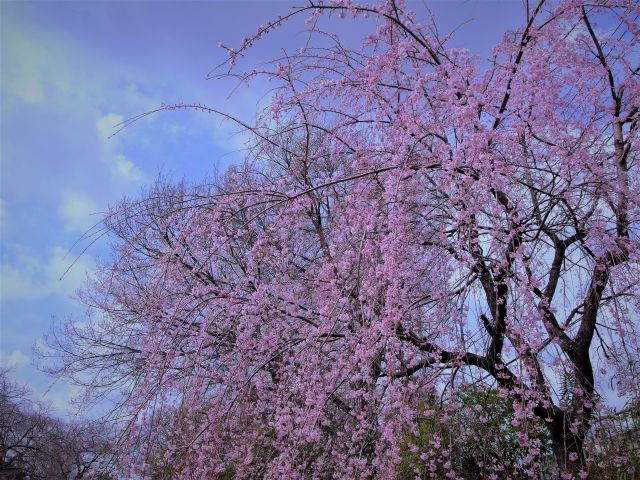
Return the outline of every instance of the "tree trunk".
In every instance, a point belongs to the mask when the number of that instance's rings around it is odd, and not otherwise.
[[[551,437],[553,450],[557,465],[561,473],[566,473],[575,475],[580,471],[585,469],[584,440],[588,428],[583,425],[580,429],[572,425],[573,416],[564,411],[559,411],[554,417],[551,423],[547,424]]]

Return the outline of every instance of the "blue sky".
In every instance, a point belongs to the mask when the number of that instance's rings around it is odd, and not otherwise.
[[[0,364],[12,367],[14,378],[29,385],[37,395],[50,401],[58,412],[65,413],[74,390],[64,383],[54,384],[32,366],[32,345],[39,342],[54,318],[83,318],[83,308],[72,298],[99,257],[106,255],[106,241],[100,241],[81,256],[64,278],[59,280],[80,251],[69,251],[77,239],[100,218],[100,214],[125,195],[136,195],[161,172],[194,181],[241,158],[242,138],[233,124],[196,112],[165,112],[132,125],[111,139],[112,127],[124,119],[167,103],[200,101],[250,122],[267,97],[269,85],[259,83],[231,94],[232,82],[204,80],[207,73],[227,56],[217,45],[221,41],[234,46],[268,19],[287,12],[289,7],[304,1],[236,1],[232,2],[108,1],[0,2],[2,50],[0,192]],[[507,28],[523,23],[524,13],[521,0],[479,1],[448,1],[426,2],[434,9],[444,32],[464,23],[453,46],[463,46],[485,57]],[[296,49],[306,39],[302,17],[257,45],[247,63],[260,62],[278,54],[280,49]],[[349,22],[335,24],[349,37],[359,34]]]

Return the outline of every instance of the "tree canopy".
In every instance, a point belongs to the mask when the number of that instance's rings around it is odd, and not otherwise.
[[[638,399],[640,275],[638,142],[640,5],[630,0],[541,0],[530,4],[519,28],[506,33],[486,63],[466,50],[452,49],[432,18],[395,0],[372,3],[314,1],[268,23],[229,52],[229,62],[218,70],[243,82],[266,76],[278,85],[271,102],[255,125],[242,124],[254,137],[245,162],[202,186],[159,181],[141,199],[122,201],[103,221],[113,240],[113,254],[87,286],[82,298],[94,315],[88,326],[71,323],[51,339],[60,361],[53,370],[88,384],[95,391],[121,389],[124,394],[119,414],[124,415],[123,463],[136,475],[165,478],[398,478],[503,478],[507,470],[513,478],[586,478],[594,467],[589,457],[593,419],[607,407],[601,396],[603,382],[611,382],[622,399]],[[281,55],[263,69],[239,70],[236,61],[272,30],[301,16],[307,19],[311,35],[307,46]],[[337,33],[322,30],[323,15],[374,25],[359,47],[350,49]],[[447,438],[427,422],[451,418],[453,414],[505,436]],[[460,439],[465,439],[472,464],[462,473]],[[477,453],[484,448],[505,450],[490,462]],[[191,108],[216,111],[200,104],[176,104],[160,109]],[[485,400],[472,404],[468,391]]]

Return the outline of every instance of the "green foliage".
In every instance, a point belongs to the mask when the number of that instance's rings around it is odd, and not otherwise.
[[[441,405],[434,397],[426,399],[419,411],[432,413],[417,419],[416,432],[407,432],[402,448],[402,460],[398,467],[398,477],[403,480],[434,478],[441,479],[454,473],[456,477],[471,480],[486,478],[493,471],[493,463],[497,458],[505,470],[500,471],[499,479],[509,477],[514,480],[527,478],[522,467],[529,450],[522,445],[519,437],[526,428],[528,437],[537,444],[540,450],[538,470],[547,471],[554,465],[550,442],[541,423],[536,418],[523,425],[514,422],[516,417],[511,399],[500,396],[499,391],[477,387],[468,387],[461,390],[457,398]]]
[[[606,478],[612,480],[633,480],[640,477],[640,402],[635,402],[627,409],[609,416],[596,418],[591,433],[587,439],[587,459],[590,478]]]
[[[234,480],[236,477],[236,469],[234,464],[228,464],[224,472],[218,477],[218,480]]]

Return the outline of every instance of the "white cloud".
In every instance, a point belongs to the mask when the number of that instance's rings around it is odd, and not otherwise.
[[[119,179],[133,182],[141,180],[143,176],[141,170],[130,160],[122,153],[114,153],[119,145],[118,139],[110,136],[115,134],[121,126],[120,125],[123,121],[123,116],[115,113],[109,113],[99,117],[96,122],[96,128],[101,141],[104,154],[104,160],[109,164],[112,174]]]
[[[118,130],[118,125],[122,123],[124,119],[122,115],[117,114],[113,113],[108,114],[100,117],[96,120],[96,127],[101,138],[104,139],[108,139],[112,135]]]
[[[0,364],[6,367],[11,368],[18,368],[22,366],[28,365],[30,362],[30,356],[26,355],[19,350],[14,350],[8,354],[4,351],[0,351]]]
[[[54,350],[47,344],[43,337],[39,338],[34,342],[33,347],[36,351],[43,354],[44,355],[49,355],[55,353],[55,350]]]
[[[82,388],[76,385],[65,383],[59,383],[55,384],[47,390],[43,397],[45,400],[49,401],[55,410],[69,414],[73,413],[75,409],[72,408],[73,400],[79,396],[82,392]]]
[[[7,62],[9,68],[4,72],[5,90],[9,95],[9,98],[14,97],[30,104],[36,104],[41,102],[44,98],[44,79],[41,70],[41,56],[36,53],[29,42],[22,36],[16,36],[17,41],[14,42],[9,53],[11,57],[17,59],[17,61]],[[19,59],[27,56],[31,60],[28,62]]]
[[[164,133],[169,136],[174,137],[178,137],[186,135],[188,131],[187,125],[175,123],[169,123],[167,122],[162,125],[163,134]]]
[[[69,139],[57,137],[53,148],[63,146],[74,153],[78,152],[77,144],[86,144],[93,154],[91,160],[101,164],[83,177],[98,184],[97,192],[123,192],[132,183],[143,179],[141,169],[127,153],[119,136],[109,139],[118,129],[117,125],[129,115],[151,108],[161,102],[138,87],[135,82],[122,83],[124,78],[141,76],[138,72],[116,65],[107,57],[101,57],[71,37],[49,30],[35,28],[18,15],[7,25],[2,37],[11,39],[3,50],[3,93],[8,101],[3,106],[3,120],[24,115],[25,104],[34,105],[43,115],[65,116],[65,131],[69,132]],[[65,160],[65,166],[80,165],[86,169],[88,158],[77,154]],[[21,137],[4,139],[8,148],[19,144]],[[103,106],[115,104],[124,111],[105,110]],[[17,162],[18,154],[12,154],[2,161]],[[105,169],[111,178],[105,183],[104,178]],[[86,135],[93,126],[96,136]],[[12,170],[19,170],[16,166],[12,164]],[[26,150],[20,147],[19,152]]]
[[[127,180],[133,181],[137,181],[142,178],[142,174],[139,168],[137,167],[128,159],[122,154],[117,154],[115,157],[115,169],[118,174],[123,178]]]
[[[76,76],[71,68],[63,62],[55,62],[60,58],[65,58],[67,54],[60,43],[52,42],[46,43],[46,49],[42,47],[42,39],[30,35],[16,23],[3,23],[3,28],[6,28],[6,35],[2,37],[11,39],[3,50],[7,61],[3,61],[3,68],[6,66],[3,76],[4,83],[3,88],[10,100],[18,100],[33,105],[51,101],[53,96],[59,93],[67,94],[73,91],[74,80]]]
[[[20,254],[15,256],[11,264],[6,263],[0,266],[0,296],[4,301],[27,300],[33,300],[51,295],[55,295],[70,301],[72,296],[83,284],[87,274],[92,268],[92,262],[86,255],[76,260],[75,256],[69,254],[64,248],[54,247],[51,252],[49,257],[44,263],[34,256],[26,254]]]
[[[85,232],[97,223],[101,219],[99,206],[85,195],[77,192],[73,192],[66,195],[59,208],[58,212],[64,223],[65,231],[71,232],[78,231]]]

